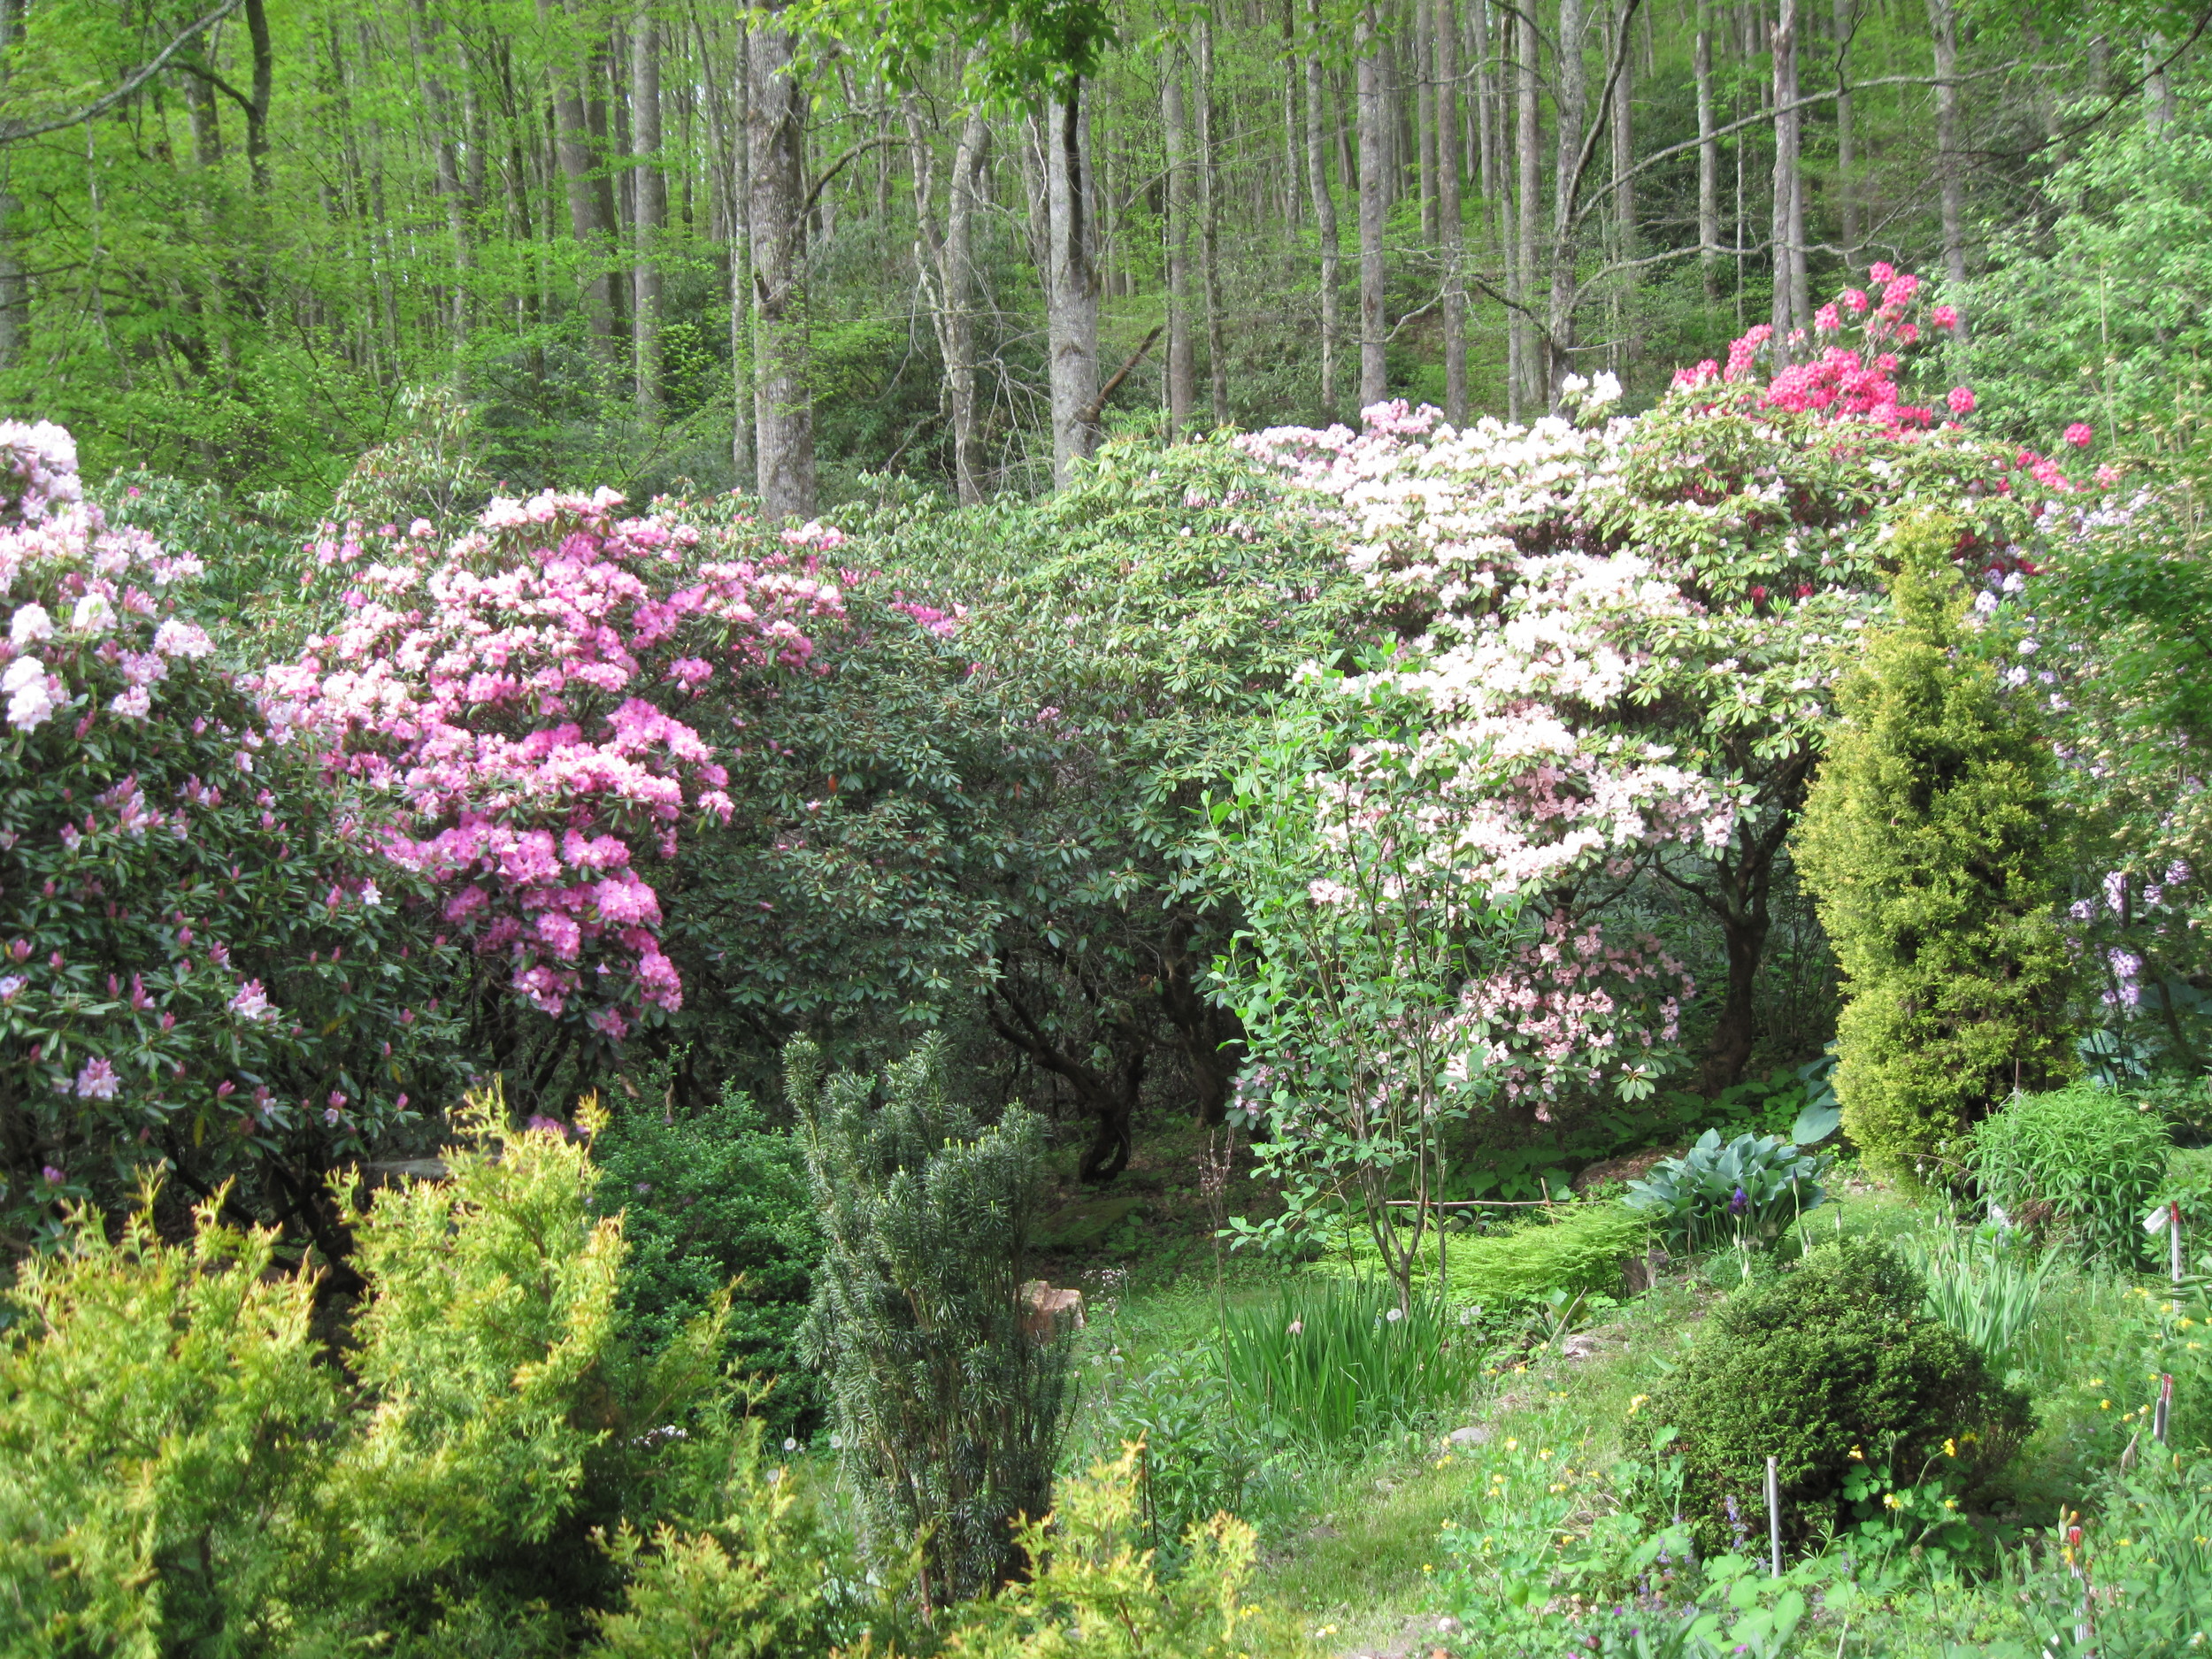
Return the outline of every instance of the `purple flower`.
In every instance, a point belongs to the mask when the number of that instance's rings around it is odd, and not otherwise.
[[[1740,1185],[1734,1191],[1727,1205],[1729,1215],[1740,1217],[1747,1210],[1749,1201],[1747,1192]]]
[[[42,1176],[48,1184],[57,1186],[61,1185],[65,1179],[65,1172],[60,1169],[50,1164],[42,1167]]]
[[[119,1087],[119,1080],[111,1063],[105,1057],[94,1057],[88,1062],[79,1073],[75,1084],[75,1092],[79,1098],[105,1100],[114,1098]]]

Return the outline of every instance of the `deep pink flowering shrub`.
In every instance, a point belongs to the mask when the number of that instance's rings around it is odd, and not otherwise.
[[[268,671],[259,686],[273,722],[314,744],[333,777],[359,781],[391,804],[378,834],[391,863],[437,888],[445,932],[502,966],[511,987],[547,1015],[579,1014],[608,1041],[619,1041],[640,1017],[680,1007],[682,979],[660,942],[664,917],[651,868],[673,859],[686,823],[728,823],[733,810],[725,757],[740,764],[765,741],[752,727],[784,677],[808,672],[816,657],[812,631],[843,618],[842,595],[818,562],[842,537],[815,524],[761,547],[664,515],[620,517],[621,497],[607,492],[493,501],[473,533],[439,549],[425,523],[364,538],[357,525],[326,534],[312,552],[339,585],[347,616],[296,663]]]
[[[81,495],[69,434],[54,426],[0,423],[0,1226],[19,1241],[50,1225],[60,1197],[120,1198],[139,1166],[166,1163],[190,1193],[242,1176],[234,1202],[264,1212],[312,1209],[321,1173],[338,1157],[406,1135],[424,1100],[457,1078],[437,992],[450,967],[415,929],[407,902],[421,885],[393,872],[357,832],[358,803],[326,787],[265,731],[206,633],[182,606],[200,565],[139,530],[112,528]]]

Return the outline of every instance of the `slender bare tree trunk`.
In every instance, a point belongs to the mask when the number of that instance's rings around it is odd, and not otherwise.
[[[1466,303],[1462,266],[1463,238],[1460,145],[1454,140],[1439,146],[1439,209],[1443,285],[1442,319],[1445,363],[1445,414],[1448,421],[1458,426],[1468,419]],[[1440,134],[1458,133],[1458,27],[1454,0],[1437,0],[1433,35],[1436,51],[1437,126]]]
[[[613,357],[613,315],[611,273],[607,270],[604,240],[611,227],[600,217],[600,200],[593,178],[594,159],[588,113],[572,52],[560,52],[553,73],[553,101],[558,162],[565,182],[572,236],[585,248],[593,275],[587,279],[584,293],[588,327],[603,360]],[[541,26],[550,28],[561,12],[554,0],[537,0]]]
[[[1424,243],[1433,244],[1437,236],[1439,208],[1438,175],[1441,130],[1437,113],[1438,99],[1433,15],[1425,0],[1414,0],[1413,73],[1416,82],[1413,106],[1421,227]]]
[[[1084,128],[1087,87],[1078,81],[1033,120],[1033,136],[1041,153],[1047,242],[1045,278],[1049,389],[1053,428],[1055,482],[1063,487],[1072,479],[1075,464],[1091,454],[1095,438],[1094,406],[1098,389],[1097,292]]]
[[[462,187],[452,98],[441,71],[445,60],[442,46],[442,17],[432,12],[424,0],[416,0],[409,17],[411,49],[424,68],[423,85],[434,150],[434,166],[437,193],[445,208],[456,275],[449,296],[449,325],[455,345],[465,339],[469,322],[466,274],[472,259],[467,234],[467,204]]]
[[[809,306],[805,239],[805,121],[808,101],[794,70],[795,42],[779,7],[757,7],[749,43],[751,91],[748,135],[751,165],[750,220],[754,302],[755,425],[760,493],[765,518],[812,518],[815,509],[816,472],[809,368]]]
[[[1540,409],[1547,403],[1533,311],[1536,303],[1536,261],[1540,182],[1540,37],[1533,10],[1525,4],[1517,9],[1517,249],[1511,291],[1517,303],[1514,313],[1519,371],[1516,384],[1518,403]]]
[[[1963,213],[1964,180],[1958,133],[1957,31],[1954,0],[1926,0],[1932,42],[1936,87],[1938,163],[1944,263],[1947,276],[1953,284],[1963,283],[1965,276]]]
[[[1617,373],[1624,373],[1636,353],[1635,343],[1625,337],[1632,324],[1635,288],[1635,260],[1638,250],[1634,180],[1632,86],[1635,55],[1627,34],[1632,23],[1623,7],[1614,31],[1616,37],[1612,56],[1621,66],[1613,88],[1609,127],[1612,168],[1612,208],[1614,222],[1614,257],[1621,268],[1611,287],[1616,314],[1613,328],[1613,365]]]
[[[1698,0],[1694,51],[1694,65],[1698,134],[1698,225],[1701,275],[1705,305],[1709,313],[1717,304],[1719,231],[1718,180],[1719,153],[1714,102],[1711,0]]]
[[[956,485],[962,505],[979,505],[982,499],[976,452],[978,419],[974,306],[975,279],[973,246],[978,173],[989,135],[984,111],[977,104],[967,111],[956,150],[949,185],[943,271],[943,299],[949,319],[947,370],[952,410]]]
[[[1856,22],[1855,0],[1833,0],[1833,27],[1838,47],[1837,59],[1838,89],[1836,103],[1837,185],[1843,257],[1847,269],[1856,266],[1860,235],[1857,197],[1854,180],[1855,145],[1853,96],[1850,88],[1849,50]]]
[[[2144,76],[2143,96],[2144,119],[2147,128],[2154,136],[2162,134],[2177,116],[2177,101],[2170,74],[2162,65],[2169,54],[2169,44],[2164,35],[2154,34],[2146,37],[2143,45]],[[1955,26],[1954,22],[1953,58],[1955,62]]]
[[[1380,45],[1372,3],[1363,7],[1358,21],[1357,73],[1359,288],[1361,357],[1360,403],[1362,410],[1386,400],[1385,219],[1389,171]]]
[[[1339,230],[1333,198],[1327,174],[1325,85],[1317,40],[1320,0],[1307,0],[1309,49],[1305,62],[1306,92],[1306,151],[1308,182],[1318,242],[1321,324],[1320,362],[1322,409],[1325,420],[1338,417],[1337,352],[1341,333],[1339,303],[1340,276]]]
[[[750,234],[752,178],[749,161],[750,51],[748,33],[749,12],[737,13],[738,35],[730,84],[732,96],[725,184],[728,198],[728,301],[733,409],[731,451],[733,477],[741,486],[749,481],[758,488],[753,438],[754,405],[751,343],[752,239]],[[703,63],[710,62],[703,25],[699,32]]]
[[[1198,54],[1195,81],[1196,109],[1197,181],[1201,280],[1208,336],[1208,363],[1212,419],[1217,427],[1225,426],[1231,419],[1226,389],[1228,363],[1219,276],[1219,188],[1213,120],[1215,80],[1212,24],[1210,15],[1202,12],[1197,22]]]
[[[632,150],[634,160],[634,270],[632,298],[634,390],[638,412],[649,419],[658,417],[662,403],[660,340],[662,285],[660,243],[666,222],[666,180],[663,171],[659,26],[650,8],[641,4],[634,15],[631,36]]]
[[[1164,187],[1168,312],[1166,382],[1169,437],[1172,440],[1187,433],[1195,395],[1195,346],[1192,330],[1188,279],[1190,218],[1183,53],[1177,47],[1165,53],[1162,82],[1162,111],[1166,173]]]
[[[1779,16],[1771,27],[1770,42],[1774,134],[1770,230],[1772,282],[1770,316],[1774,363],[1778,366],[1790,362],[1794,355],[1789,337],[1795,322],[1792,274],[1793,225],[1800,222],[1795,202],[1800,176],[1797,150],[1798,114],[1795,111],[1797,0],[1779,0]]]
[[[1556,118],[1554,211],[1550,254],[1550,294],[1544,349],[1544,396],[1551,409],[1559,408],[1563,381],[1572,370],[1571,354],[1576,340],[1578,286],[1576,211],[1580,183],[1578,167],[1588,114],[1584,47],[1585,14],[1583,0],[1561,0],[1558,14],[1558,55],[1555,80]]]
[[[1305,196],[1303,124],[1302,108],[1303,73],[1297,49],[1296,0],[1283,0],[1282,38],[1283,199],[1282,212],[1285,229],[1293,238],[1302,223]]]

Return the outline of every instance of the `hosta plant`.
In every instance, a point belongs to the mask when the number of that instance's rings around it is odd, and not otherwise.
[[[1708,1130],[1686,1155],[1656,1164],[1644,1179],[1631,1182],[1624,1202],[1647,1215],[1671,1244],[1694,1249],[1724,1244],[1766,1245],[1779,1236],[1801,1214],[1822,1202],[1825,1195],[1820,1181],[1832,1161],[1828,1155],[1812,1153],[1781,1137],[1741,1136],[1724,1143],[1717,1130]]]

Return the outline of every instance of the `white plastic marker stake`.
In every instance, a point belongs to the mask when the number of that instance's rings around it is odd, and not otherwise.
[[[1778,1578],[1782,1576],[1778,1460],[1774,1455],[1769,1455],[1766,1461],[1766,1501],[1770,1520],[1770,1575]]]
[[[2166,1444],[2173,1392],[2173,1376],[2170,1373],[2160,1373],[2160,1391],[2154,1415],[2153,1437],[2154,1441],[2162,1445]]]
[[[2180,1206],[2177,1199],[2170,1205],[2170,1221],[2169,1225],[2171,1280],[2178,1284],[2184,1277],[2184,1261]]]

